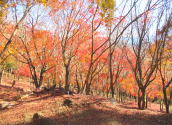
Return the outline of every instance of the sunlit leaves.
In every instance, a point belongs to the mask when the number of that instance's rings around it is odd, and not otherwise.
[[[113,19],[115,9],[114,9],[116,5],[116,1],[114,0],[97,0],[97,3],[100,7],[102,11],[101,10],[100,15],[103,19],[104,17],[104,22],[109,25],[110,25]]]
[[[97,0],[97,2],[101,7],[104,12],[105,12],[109,10],[113,10],[115,6],[115,0]]]
[[[7,0],[0,0],[0,23],[1,23],[3,19],[7,14],[7,10],[6,10],[8,7]]]
[[[44,5],[45,7],[47,4],[48,0],[35,0],[35,1]]]
[[[0,0],[0,6],[2,7],[6,7],[6,5],[8,1],[9,0]]]

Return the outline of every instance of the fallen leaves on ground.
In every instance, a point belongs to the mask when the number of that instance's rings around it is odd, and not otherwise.
[[[44,117],[49,119],[55,122],[56,124],[61,125],[69,124],[70,125],[172,125],[172,114],[167,115],[163,113],[158,111],[152,110],[155,103],[151,108],[144,110],[138,110],[134,102],[128,102],[121,104],[118,103],[112,104],[110,100],[99,96],[88,96],[79,94],[69,95],[62,94],[57,96],[53,96],[48,93],[38,96],[31,94],[19,101],[19,104],[7,109],[0,111],[0,125],[11,125],[16,124],[20,125],[25,124],[29,124],[32,119],[34,113],[37,113]],[[65,99],[69,99],[73,102],[71,107],[63,106],[63,102]],[[2,86],[1,89],[2,91]]]

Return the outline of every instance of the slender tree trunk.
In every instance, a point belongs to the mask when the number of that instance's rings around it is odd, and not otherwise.
[[[113,86],[113,72],[112,72],[112,53],[111,53],[111,49],[110,49],[110,54],[109,54],[109,82],[110,82],[110,90],[111,90],[112,98],[114,98],[114,86]],[[110,47],[111,48],[111,47]]]
[[[122,104],[123,102],[123,97],[122,93],[120,93],[121,97],[120,95],[121,99],[120,98],[121,102]]]
[[[77,94],[79,94],[81,89],[80,85],[79,84],[77,72],[77,69],[76,71],[76,80],[77,90]]]
[[[140,92],[140,88],[138,91],[138,100],[137,98],[138,102],[138,108],[141,109],[141,101]]]
[[[119,89],[118,94],[118,101],[120,104],[121,99],[120,101],[121,97],[121,94]]]
[[[90,64],[89,68],[85,81],[85,94],[88,95],[90,94],[90,87],[91,83],[89,83],[90,74],[92,66],[92,64]]]
[[[36,88],[39,88],[39,85],[37,76],[36,69],[33,65],[29,63],[28,66],[29,64],[29,70],[30,68],[31,75],[33,82],[32,82]]]
[[[119,104],[121,101],[121,92],[119,90]]]
[[[148,108],[148,100],[147,96],[145,96],[146,106],[144,107]]]
[[[111,86],[111,92],[112,96],[111,94],[112,98],[114,98],[114,88],[115,87]]]
[[[83,85],[82,84],[80,92],[83,93],[84,93],[85,86]]]
[[[163,111],[163,102],[164,101],[160,100],[160,111]]]
[[[111,40],[111,35],[109,35],[109,76],[110,88],[111,92],[112,96],[111,94],[112,98],[114,98],[114,91],[113,78],[112,64],[113,51],[112,53],[113,49],[112,51]],[[111,32],[111,27],[110,30]]]
[[[34,84],[36,88],[39,88],[39,85],[38,80],[36,75],[33,75],[32,77],[33,81],[33,85]]]
[[[69,65],[65,65],[65,90],[68,91],[69,91]]]
[[[164,99],[165,109],[166,107],[166,113],[169,113],[169,104],[167,96],[166,89],[167,88],[163,87],[163,91]]]
[[[109,94],[108,90],[106,93],[106,97],[108,98]]]
[[[62,87],[62,85],[60,80],[58,83],[60,90]]]
[[[42,85],[43,81],[43,74],[41,74],[39,82],[39,89]]]
[[[86,80],[86,86],[85,91],[86,95],[89,95],[90,93],[90,82],[89,84]]]
[[[2,83],[3,71],[3,69],[1,69],[0,72],[0,85]]]
[[[39,84],[38,82],[39,89],[42,85],[43,81],[43,76],[45,71],[45,67],[42,67],[39,78]],[[38,81],[38,80],[37,79],[37,81]]]

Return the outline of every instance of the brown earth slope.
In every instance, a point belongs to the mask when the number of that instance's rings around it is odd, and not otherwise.
[[[36,95],[23,93],[19,90],[9,88],[4,86],[0,86],[0,96],[1,102],[3,99],[10,102],[13,101],[14,97],[18,96],[18,94],[22,94],[19,98],[15,100],[16,104],[11,107],[0,111],[0,125],[24,125],[22,124],[29,125],[33,125],[32,118],[34,113],[38,113],[41,119],[45,119],[50,122],[44,122],[39,125],[99,125],[172,125],[172,114],[167,115],[163,113],[157,111],[155,107],[155,109],[153,104],[151,109],[143,110],[138,110],[136,106],[133,102],[128,102],[124,104],[117,104],[119,103],[112,104],[110,100],[99,96],[94,96],[76,95],[78,94],[70,95],[66,95],[60,92],[54,96],[51,92],[43,95],[37,96]],[[66,99],[70,99],[72,102],[72,106],[68,107],[63,105],[63,101]]]

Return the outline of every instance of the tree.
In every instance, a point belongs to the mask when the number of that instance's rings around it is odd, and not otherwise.
[[[43,83],[44,78],[44,74],[51,69],[55,67],[55,61],[57,61],[53,58],[56,58],[53,56],[55,48],[54,50],[54,46],[52,34],[48,32],[43,30],[37,30],[32,27],[30,29],[26,29],[26,31],[24,30],[22,34],[25,36],[21,36],[19,35],[16,39],[16,41],[18,41],[21,43],[15,48],[17,55],[14,55],[18,61],[28,65],[30,72],[31,77],[36,88],[40,88]],[[21,48],[19,51],[18,48]],[[26,33],[27,31],[27,34],[23,34]]]
[[[117,42],[119,42],[121,38],[124,33],[130,26],[134,22],[140,18],[144,13],[145,12],[141,13],[135,17],[131,20],[127,22],[126,20],[125,22],[127,23],[122,23],[124,22],[134,9],[134,8],[138,2],[139,1],[135,1],[131,2],[130,7],[131,8],[126,8],[126,4],[130,4],[126,1],[121,5],[124,5],[121,13],[121,11],[118,12],[122,15],[116,17],[116,19],[118,19],[117,23],[116,23],[112,26],[109,34],[107,39],[98,46],[95,47],[94,44],[94,35],[99,29],[103,22],[108,25],[111,25],[110,21],[111,22],[113,22],[112,14],[113,10],[111,5],[116,5],[114,4],[107,5],[107,7],[110,7],[107,16],[102,14],[102,8],[99,4],[95,4],[94,1],[91,6],[91,13],[92,17],[90,22],[91,28],[91,35],[92,35],[91,39],[92,43],[91,42],[92,47],[90,57],[90,66],[89,66],[85,81],[86,87],[86,93],[89,94],[91,82],[90,82],[92,78],[91,77],[91,72],[96,70],[95,69],[96,65],[99,60],[99,59],[110,47],[115,46]],[[111,40],[111,36],[117,29],[117,34],[115,39],[113,40],[115,41],[110,42]],[[108,47],[107,44],[109,41],[110,45]],[[122,26],[121,30],[119,30],[119,27]],[[105,16],[104,20],[103,18]],[[96,19],[96,24],[95,22]],[[105,10],[107,9],[105,6],[106,9]],[[100,20],[97,20],[98,19]]]
[[[127,55],[127,59],[131,66],[132,71],[136,82],[138,86],[138,105],[139,109],[145,109],[146,105],[146,90],[147,88],[150,84],[156,77],[157,69],[159,63],[161,50],[162,46],[162,42],[160,42],[157,40],[154,41],[154,47],[152,52],[152,41],[151,34],[150,30],[151,30],[152,23],[153,17],[150,21],[151,15],[151,14],[155,8],[156,7],[160,4],[160,1],[158,1],[154,3],[151,2],[153,1],[148,1],[148,3],[146,4],[143,16],[138,20],[131,26],[131,32],[130,30],[132,48],[135,61],[131,60]],[[154,21],[157,21],[155,28],[159,27],[162,15],[157,18],[156,17]],[[132,18],[133,16],[133,15],[137,15],[138,11],[136,7],[135,10],[134,14],[132,12]],[[156,34],[154,37],[156,40],[157,35],[157,31],[155,31],[155,35]],[[161,12],[160,16],[162,14]]]
[[[12,39],[15,34],[16,33],[18,29],[20,24],[25,20],[29,12],[33,7],[33,6],[37,4],[41,4],[45,6],[50,5],[48,6],[52,5],[50,3],[54,1],[49,0],[49,3],[48,0],[32,0],[34,1],[28,0],[16,0],[18,1],[12,0],[0,0],[0,25],[4,26],[5,25],[7,24],[8,27],[9,22],[7,22],[8,18],[10,18],[10,21],[14,23],[16,25],[13,25],[13,30],[9,33],[11,34],[5,34],[2,29],[4,29],[5,28],[0,29],[1,34],[3,35],[6,40],[6,43],[3,48],[0,52],[0,57],[2,57],[4,53],[12,42]],[[17,10],[20,8],[21,8],[21,4],[22,5],[22,11]],[[59,1],[55,2],[58,3],[59,3]],[[14,17],[12,20],[11,17]]]
[[[57,28],[55,33],[58,39],[57,40],[59,41],[57,41],[60,46],[59,48],[61,55],[63,63],[65,78],[65,90],[68,91],[69,91],[70,85],[70,81],[69,83],[70,78],[71,66],[72,60],[76,55],[78,48],[79,47],[81,43],[85,38],[84,34],[83,33],[82,34],[85,23],[88,19],[87,14],[87,6],[83,3],[85,3],[85,0],[76,0],[78,1],[73,0],[69,0],[65,2],[64,2],[61,9],[56,11],[52,9],[52,13],[54,13],[52,17],[53,20]]]
[[[17,3],[14,1],[11,2],[13,3],[7,3],[7,1],[5,0],[0,3],[1,4],[4,6],[8,6],[8,8],[11,12],[12,10],[12,15],[15,17],[11,20],[14,24],[10,32],[11,33],[7,33],[9,34],[3,32],[4,28],[5,29],[7,28],[5,27],[6,25],[8,29],[9,22],[6,22],[6,17],[3,15],[2,17],[4,18],[2,22],[1,21],[1,25],[4,25],[1,27],[3,27],[0,31],[3,36],[6,40],[6,42],[3,48],[0,53],[0,57],[2,57],[2,56],[12,42],[12,40],[15,34],[16,33],[19,26],[27,16],[27,15],[32,7],[33,5],[28,3],[27,1],[26,3],[23,1],[19,2],[19,4],[22,4],[24,9],[23,8],[23,12],[21,12],[22,16],[19,17],[18,11],[17,8],[19,7]],[[10,16],[9,14],[7,17]],[[4,12],[5,11],[1,12],[4,13]],[[6,5],[7,4],[9,5]]]
[[[159,32],[158,39],[159,37],[158,41],[163,43],[162,45],[162,49],[160,57],[160,63],[159,61],[158,71],[159,71],[162,84],[163,95],[164,97],[164,102],[166,109],[166,113],[169,113],[169,108],[172,98],[172,91],[170,91],[170,96],[168,100],[167,90],[170,86],[170,85],[172,82],[171,73],[170,75],[171,67],[170,69],[171,65],[171,58],[170,60],[171,56],[171,48],[170,44],[171,40],[171,36],[169,36],[169,34],[172,28],[172,22],[171,17],[172,19],[172,13],[171,13],[165,18],[167,18],[165,24]]]

